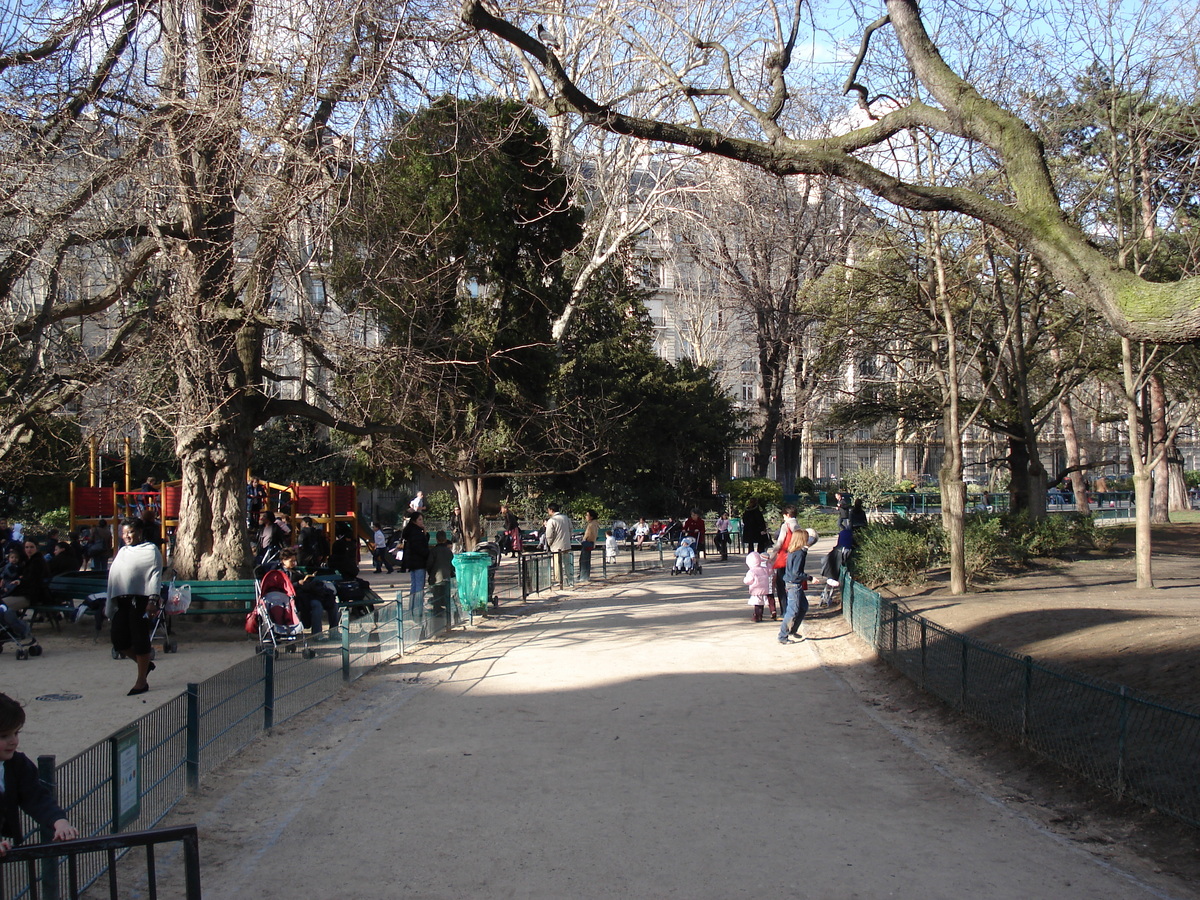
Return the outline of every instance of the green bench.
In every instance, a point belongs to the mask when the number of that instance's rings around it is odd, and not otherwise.
[[[107,587],[107,574],[103,572],[83,571],[72,571],[58,574],[51,579],[49,585],[50,603],[29,606],[30,613],[40,615],[54,626],[55,630],[59,630],[61,618],[75,615],[76,609],[89,595],[105,591]]]
[[[252,579],[240,579],[224,581],[187,581],[177,580],[167,584],[173,584],[177,587],[190,586],[191,596],[191,606],[182,614],[187,616],[220,614],[247,614],[254,608],[256,597],[256,582]]]
[[[256,607],[256,582],[253,578],[221,581],[196,581],[178,580],[163,583],[177,587],[190,586],[191,604],[182,615],[189,617],[208,615],[246,616]],[[58,630],[61,617],[75,614],[76,609],[89,595],[106,591],[107,585],[107,573],[81,571],[65,573],[55,576],[50,583],[51,604],[31,607],[32,612],[43,614]],[[345,608],[354,609],[381,603],[382,599],[368,587],[361,601],[339,604]],[[170,635],[170,620],[174,616],[166,616],[163,639],[166,652],[175,650],[175,642]],[[343,580],[339,574],[316,576],[321,580],[335,582]],[[101,616],[96,616],[96,627],[99,632],[101,625]]]
[[[179,587],[187,585],[191,586],[192,605],[185,613],[191,615],[248,613],[255,605],[255,581],[250,579],[223,581],[184,581],[164,582],[165,586],[173,584]],[[61,573],[50,580],[51,604],[31,608],[36,611],[46,613],[69,613],[90,595],[107,591],[107,573],[81,572]]]
[[[107,591],[107,573],[90,571],[74,571],[55,575],[50,582],[51,607],[74,607],[91,594]]]

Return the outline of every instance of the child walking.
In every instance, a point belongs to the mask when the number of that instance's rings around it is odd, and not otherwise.
[[[808,610],[808,600],[804,590],[808,580],[805,570],[808,547],[816,543],[818,536],[813,529],[803,530],[798,529],[791,534],[784,572],[784,583],[787,597],[786,608],[782,616],[778,640],[782,644],[787,644],[797,640],[801,641],[805,639],[800,630],[804,618]]]
[[[752,608],[752,622],[763,622],[764,608],[769,602],[773,621],[776,617],[774,601],[770,594],[772,570],[765,565],[764,557],[756,551],[752,551],[746,556],[747,573],[742,581],[749,587],[750,597],[748,603]]]
[[[0,694],[0,765],[3,769],[0,784],[0,856],[4,856],[22,837],[18,810],[23,810],[44,827],[51,830],[55,841],[71,840],[78,837],[78,832],[67,819],[64,811],[55,801],[49,790],[41,783],[36,766],[28,757],[18,751],[20,730],[24,726],[26,717],[21,704],[4,694]]]

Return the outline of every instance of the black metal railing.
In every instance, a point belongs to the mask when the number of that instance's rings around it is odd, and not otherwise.
[[[0,861],[0,899],[58,900],[63,897],[75,900],[87,889],[92,897],[103,893],[102,883],[106,883],[111,900],[143,892],[152,900],[160,895],[197,900],[201,898],[198,834],[194,824],[51,843],[35,844],[11,849]],[[173,866],[161,867],[156,847],[178,843],[182,852],[183,872]],[[96,868],[105,868],[107,877],[103,882],[89,886]],[[142,847],[142,854],[131,852]]]

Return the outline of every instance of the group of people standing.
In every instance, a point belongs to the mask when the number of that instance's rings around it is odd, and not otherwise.
[[[778,641],[784,644],[804,639],[800,629],[810,606],[806,592],[810,579],[806,572],[808,550],[820,539],[816,529],[799,527],[796,519],[797,509],[793,504],[784,507],[784,519],[774,540],[770,541],[764,518],[755,500],[751,500],[742,518],[744,534],[750,548],[746,558],[747,573],[743,582],[749,587],[752,622],[761,622],[769,608],[771,620],[781,620]],[[820,575],[824,582],[820,606],[827,607],[833,602],[843,567],[847,564],[853,541],[852,518],[840,516],[837,542],[824,559]]]
[[[372,546],[374,567],[377,574],[385,568],[390,574],[397,568],[409,574],[409,596],[410,608],[417,609],[424,604],[426,584],[431,588],[433,612],[442,613],[448,605],[450,580],[455,577],[452,538],[462,532],[462,520],[460,510],[455,508],[450,530],[437,530],[431,546],[425,522],[428,505],[423,492],[419,490],[407,506],[405,521],[398,537],[391,542],[379,522],[372,523]]]
[[[805,570],[809,548],[817,542],[819,536],[815,529],[799,528],[796,518],[797,507],[789,505],[784,508],[784,520],[768,552],[765,520],[755,501],[751,500],[743,516],[744,533],[751,548],[746,557],[747,573],[743,580],[750,590],[749,604],[752,608],[752,621],[761,622],[768,607],[773,620],[782,619],[778,639],[783,644],[803,639],[800,629],[809,606],[805,590],[808,580]]]

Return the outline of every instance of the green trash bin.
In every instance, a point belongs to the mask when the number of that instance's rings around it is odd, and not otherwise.
[[[477,551],[465,551],[454,555],[454,561],[460,606],[465,610],[485,611],[489,598],[489,568],[492,558],[490,553]]]

